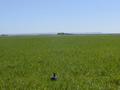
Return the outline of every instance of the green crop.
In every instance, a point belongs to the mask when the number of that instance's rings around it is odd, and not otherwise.
[[[104,35],[99,36],[95,35],[97,36],[38,36],[4,37],[0,37],[0,90],[119,90],[120,88],[120,36]],[[53,72],[57,73],[58,80],[56,81],[51,81],[50,78]]]

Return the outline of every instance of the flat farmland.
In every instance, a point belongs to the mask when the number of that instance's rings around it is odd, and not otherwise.
[[[0,90],[119,90],[120,88],[120,36],[110,35],[95,35],[93,36],[30,36],[4,37],[0,37]],[[56,81],[51,81],[50,78],[53,72],[55,72],[58,78]]]

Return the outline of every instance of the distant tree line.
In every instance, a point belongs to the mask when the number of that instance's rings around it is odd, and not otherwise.
[[[62,31],[61,33],[57,33],[57,35],[64,35],[64,33]]]
[[[61,33],[57,33],[57,35],[74,35],[70,33],[59,32]]]

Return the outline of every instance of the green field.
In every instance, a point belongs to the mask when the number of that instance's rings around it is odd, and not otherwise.
[[[99,36],[95,35],[97,36],[40,36],[8,37],[0,37],[0,90],[120,90],[120,36],[104,35]],[[52,81],[51,82],[50,77],[54,71],[55,72],[57,73],[58,79],[57,81]]]

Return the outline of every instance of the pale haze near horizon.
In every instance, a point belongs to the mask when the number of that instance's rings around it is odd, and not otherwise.
[[[11,34],[38,33],[55,33],[59,32],[74,33],[90,33],[94,32],[111,33],[120,33],[120,0],[0,0],[0,34]]]

